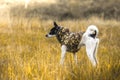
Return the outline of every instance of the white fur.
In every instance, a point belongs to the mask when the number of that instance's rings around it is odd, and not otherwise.
[[[96,26],[92,25],[90,25],[87,29],[85,33],[84,33],[81,41],[79,46],[81,47],[81,46],[85,45],[86,47],[86,49],[87,55],[94,67],[95,66],[97,65],[97,57],[96,59],[97,50],[99,43],[99,39],[95,37],[95,38],[90,37],[89,34],[94,34],[95,30],[96,30],[97,33],[95,34],[98,35],[98,30]]]
[[[63,65],[66,53],[67,49],[68,48],[64,45],[61,46],[61,52],[62,50],[61,55],[61,57],[60,64]],[[76,53],[73,53],[75,62],[77,65],[77,57]]]
[[[67,49],[68,48],[64,45],[62,45],[61,48],[62,54],[61,52],[61,57],[60,64],[63,64],[65,56]]]
[[[56,36],[54,35],[47,34],[47,37],[50,38]]]

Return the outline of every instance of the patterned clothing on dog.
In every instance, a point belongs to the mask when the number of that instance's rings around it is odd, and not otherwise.
[[[63,27],[60,27],[60,28],[57,33],[56,36],[61,45],[66,45],[67,47],[67,51],[69,52],[73,52],[73,53],[77,52],[80,48],[78,46],[81,40],[83,33],[84,32],[73,33],[68,31],[70,30]]]

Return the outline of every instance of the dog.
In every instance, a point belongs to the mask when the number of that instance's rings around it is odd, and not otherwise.
[[[96,55],[92,55],[94,57],[91,57],[91,52],[93,54],[95,54],[97,51],[96,46],[97,48],[98,44],[97,41],[98,42],[96,39],[97,34],[98,36],[98,31],[97,27],[93,25],[89,26],[86,32],[80,32],[74,33],[69,31],[69,29],[63,27],[58,25],[55,21],[54,23],[54,27],[52,28],[48,34],[46,34],[46,37],[50,38],[51,37],[56,36],[57,39],[61,45],[61,52],[62,50],[61,55],[60,64],[63,64],[66,52],[72,52],[74,56],[74,59],[77,65],[77,57],[76,53],[80,50],[81,47],[85,45],[86,47],[86,49],[88,57],[94,66],[96,66],[97,62],[97,60],[95,56]],[[95,47],[91,46],[91,42],[92,41],[94,45],[95,43]],[[94,52],[90,50],[93,49],[94,51]],[[97,43],[97,47],[96,44],[96,42]],[[91,49],[89,48],[90,46],[91,48]],[[88,40],[90,39],[91,41]]]
[[[82,39],[80,42],[79,47],[85,46],[86,47],[86,51],[87,55],[91,62],[94,67],[97,67],[95,66],[99,63],[98,62],[96,55],[97,57],[97,51],[99,44],[99,38],[97,38],[99,32],[98,28],[94,25],[90,25],[90,27],[89,25],[85,33],[83,34]]]

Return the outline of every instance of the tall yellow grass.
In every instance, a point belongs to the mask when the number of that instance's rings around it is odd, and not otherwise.
[[[53,26],[53,22],[52,20],[48,20],[46,21],[33,18],[28,20],[29,19],[23,18],[13,18],[8,22],[0,23],[0,80],[119,80],[120,78],[120,35],[119,30],[120,32],[120,23],[119,21],[111,20],[104,20],[96,18],[91,18],[88,20],[76,20],[58,21],[56,22],[61,25],[69,28],[72,32],[85,31],[87,27],[91,24],[98,26],[100,33],[99,32],[100,43],[97,56],[99,61],[99,65],[95,68],[93,67],[88,59],[85,51],[85,47],[84,47],[77,53],[78,57],[78,62],[77,66],[74,62],[73,56],[71,53],[67,53],[65,60],[64,66],[59,65],[59,62],[61,53],[60,49],[60,45],[56,39],[55,38],[51,38],[49,39],[45,37],[45,33],[46,35],[52,27]]]

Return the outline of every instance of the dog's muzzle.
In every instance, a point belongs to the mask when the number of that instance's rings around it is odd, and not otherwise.
[[[55,35],[46,34],[45,36],[48,38],[54,37]]]

